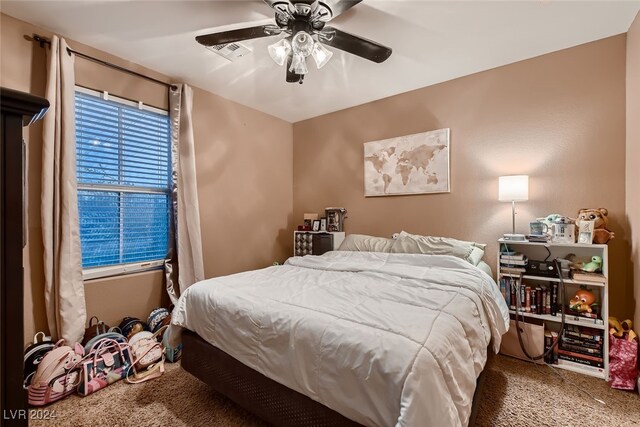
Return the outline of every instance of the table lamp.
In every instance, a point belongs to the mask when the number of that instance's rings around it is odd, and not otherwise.
[[[522,241],[526,240],[525,235],[515,233],[515,219],[516,215],[515,202],[528,200],[528,183],[529,179],[528,175],[513,175],[511,176],[503,176],[499,177],[499,201],[508,202],[512,202],[512,233],[508,233],[503,235],[504,240]]]

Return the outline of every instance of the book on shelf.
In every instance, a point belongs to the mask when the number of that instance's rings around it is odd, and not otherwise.
[[[508,267],[520,267],[525,266],[528,264],[528,260],[525,256],[525,258],[521,260],[509,259],[505,259],[501,258],[500,261],[501,266]]]
[[[552,287],[550,287],[545,289],[544,293],[545,301],[545,307],[544,314],[551,314],[551,301]]]
[[[582,326],[567,324],[564,329],[563,333],[570,336],[577,338],[585,339],[589,339],[595,341],[602,341],[603,339],[604,331],[597,329],[591,328],[586,326]]]
[[[606,277],[601,273],[590,272],[574,271],[572,275],[573,280],[580,281],[597,283],[602,284],[606,284]]]
[[[530,299],[531,297],[530,305],[530,309],[531,313],[535,314],[541,314],[539,313],[538,313],[537,304],[537,288],[530,288]]]
[[[526,235],[526,239],[530,242],[548,242],[550,239],[551,238],[547,235]]]
[[[602,325],[604,325],[604,321],[602,319],[596,318],[598,319],[593,319],[581,316],[575,316],[567,314],[565,314],[565,319],[579,322],[587,324]],[[559,312],[556,316],[559,320],[561,316]]]
[[[501,273],[506,274],[513,274],[518,275],[521,273],[525,273],[526,269],[523,267],[509,267],[503,266],[501,265],[500,269]]]
[[[578,345],[568,344],[565,340],[561,340],[559,347],[564,350],[572,352],[579,354],[593,356],[601,358],[603,355],[602,348],[590,348],[584,345]]]
[[[559,358],[558,363],[559,366],[564,367],[573,366],[577,364],[580,364],[580,368],[584,370],[599,374],[602,374],[604,370],[605,369],[585,364],[578,362],[574,362],[570,360],[566,360],[562,359]]]
[[[574,358],[601,364],[603,363],[603,357],[596,355],[589,355],[576,352],[567,350],[560,347],[558,350],[558,354]]]
[[[589,366],[600,368],[604,368],[604,361],[602,357],[599,357],[584,355],[578,353],[572,352],[558,348],[558,358],[564,360]]]
[[[604,324],[598,312],[594,306],[592,309],[593,310],[591,313],[587,312],[582,312],[572,309],[565,305],[563,308],[566,316],[570,318],[584,318],[589,320],[593,320],[597,324]]]
[[[511,252],[507,253],[503,252],[501,253],[500,254],[500,260],[511,261],[519,261],[526,260],[527,258],[524,254],[517,252]]]
[[[545,353],[551,348],[554,342],[557,338],[557,333],[553,331],[545,330],[544,333],[544,347]],[[557,344],[549,354],[545,355],[544,359],[545,363],[552,364],[558,364]]]
[[[551,291],[550,310],[550,314],[552,315],[556,315],[557,313],[558,299],[558,283],[556,282],[552,282],[550,286],[551,286]]]
[[[585,338],[573,337],[570,335],[568,335],[563,332],[562,337],[562,342],[569,345],[580,346],[590,349],[601,350],[602,348],[602,340],[594,340],[589,338]]]

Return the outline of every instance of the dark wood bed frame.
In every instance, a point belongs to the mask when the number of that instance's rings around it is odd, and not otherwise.
[[[216,347],[210,344],[193,332],[185,330],[183,334],[183,350],[181,366],[187,371],[256,416],[276,426],[307,427],[352,427],[362,426],[329,408],[275,381],[248,367]],[[479,376],[474,397],[469,426],[474,426],[478,409],[479,399],[484,382],[486,369]]]

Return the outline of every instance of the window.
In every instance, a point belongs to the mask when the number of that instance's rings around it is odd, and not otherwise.
[[[170,126],[167,112],[110,96],[107,101],[100,93],[77,87],[75,96],[78,200],[82,261],[85,279],[139,270],[160,264],[167,254],[171,203],[171,183]]]

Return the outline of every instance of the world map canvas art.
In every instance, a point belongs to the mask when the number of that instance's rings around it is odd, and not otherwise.
[[[364,143],[364,170],[365,196],[375,196],[417,194],[450,192],[449,157],[449,129],[446,128],[417,134]]]

